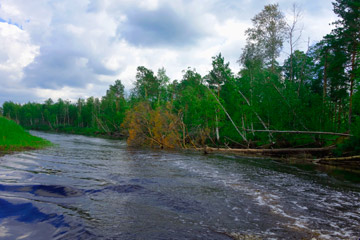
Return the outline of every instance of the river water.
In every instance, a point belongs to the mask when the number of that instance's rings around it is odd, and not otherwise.
[[[245,158],[216,155],[203,155],[199,153],[128,148],[125,141],[94,138],[74,135],[33,132],[33,134],[50,140],[57,145],[50,148],[13,154],[0,157],[0,239],[230,239],[234,238],[243,239],[321,239],[360,239],[360,175],[339,169],[320,169],[313,165],[292,164],[265,159]]]

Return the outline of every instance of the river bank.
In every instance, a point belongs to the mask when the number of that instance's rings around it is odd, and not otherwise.
[[[358,155],[351,156],[345,157],[335,157],[332,153],[335,147],[315,148],[294,148],[272,149],[242,149],[220,148],[206,147],[204,148],[198,148],[194,149],[205,154],[217,153],[224,154],[232,154],[238,156],[246,157],[269,158],[286,162],[305,162],[314,164],[319,165],[324,165],[340,167],[344,169],[353,170],[357,171],[360,175],[360,156]]]
[[[0,155],[6,154],[19,151],[32,150],[44,148],[52,145],[51,142],[39,137],[33,136],[27,131],[13,121],[2,117],[0,117]]]
[[[325,165],[336,166],[348,169],[356,170],[360,170],[360,157],[356,156],[338,157],[333,154],[337,146],[331,145],[331,146],[319,148],[320,147],[308,148],[234,148],[227,147],[226,148],[207,146],[201,148],[193,146],[182,148],[184,150],[199,151],[205,153],[213,153],[234,154],[239,156],[250,157],[270,158],[278,160],[282,160],[286,162],[289,159],[293,159],[299,161],[306,161],[310,163]],[[46,125],[42,126],[36,126],[27,129],[38,130],[49,133],[57,133],[72,134],[110,139],[126,140],[126,136],[120,132],[107,132],[94,128],[72,127],[59,125],[51,128]],[[150,147],[157,148],[161,148],[155,144]],[[29,147],[22,150],[37,149]]]

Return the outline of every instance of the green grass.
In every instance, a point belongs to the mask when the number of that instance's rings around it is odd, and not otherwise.
[[[32,149],[37,149],[53,145],[49,141],[32,135],[26,131],[20,126],[13,121],[7,119],[3,117],[0,117],[0,153],[6,153],[14,151],[18,151]]]

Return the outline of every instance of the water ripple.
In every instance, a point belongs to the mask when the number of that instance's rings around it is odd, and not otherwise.
[[[357,239],[360,235],[360,184],[348,181],[356,176],[340,172],[344,179],[337,179],[323,171],[319,171],[312,166],[292,165],[265,159],[225,157],[220,155],[204,156],[196,153],[127,148],[125,141],[94,138],[74,135],[34,132],[34,134],[48,139],[57,145],[51,148],[9,155],[0,157],[0,239],[184,239],[231,239],[234,235],[241,239],[313,239]]]

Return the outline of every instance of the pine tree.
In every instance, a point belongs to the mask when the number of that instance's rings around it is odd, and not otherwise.
[[[350,127],[352,120],[352,111],[354,87],[359,80],[360,75],[358,69],[359,65],[360,47],[360,2],[357,0],[337,0],[333,3],[335,15],[336,13],[340,19],[333,23],[336,27],[333,32],[341,42],[344,48],[347,52],[347,58],[346,65],[348,69],[350,85],[349,90],[349,112],[348,121]]]

